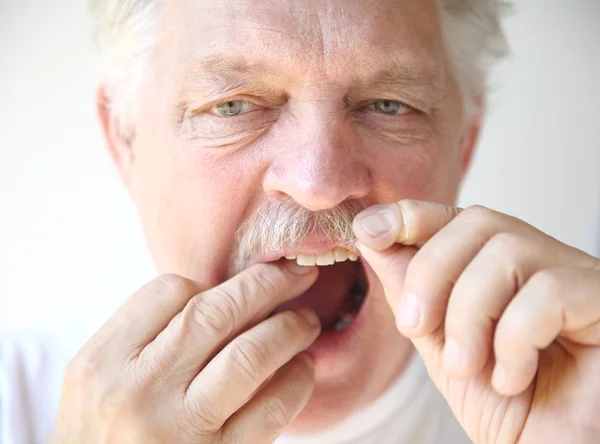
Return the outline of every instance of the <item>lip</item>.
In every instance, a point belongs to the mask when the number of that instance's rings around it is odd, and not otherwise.
[[[315,255],[327,252],[337,247],[342,247],[360,257],[360,252],[352,245],[336,242],[330,239],[310,239],[303,244],[292,247],[287,247],[280,251],[270,251],[265,252],[255,260],[251,264],[273,262],[278,260],[285,256],[305,254],[313,254]]]
[[[368,283],[368,289],[362,306],[356,317],[350,326],[341,332],[333,331],[323,331],[307,351],[314,359],[319,373],[329,374],[329,368],[334,368],[340,362],[353,359],[354,348],[362,336],[361,332],[369,322],[370,313],[372,309],[372,295],[374,288],[371,283],[375,276],[371,268],[366,263],[362,262],[362,256],[355,246],[334,241],[323,236],[313,236],[301,244],[284,248],[279,251],[270,251],[264,252],[256,257],[250,264],[273,262],[290,255],[309,254],[321,254],[338,247],[343,247],[355,254],[359,257],[359,263],[363,270]]]

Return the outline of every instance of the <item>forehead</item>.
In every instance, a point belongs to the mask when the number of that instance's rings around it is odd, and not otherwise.
[[[162,17],[166,25],[163,35],[164,47],[171,55],[176,55],[179,65],[195,65],[208,73],[225,61],[231,62],[226,66],[253,66],[263,71],[264,75],[274,77],[291,76],[315,79],[315,77],[342,82],[362,74],[371,75],[391,65],[406,71],[407,76],[419,77],[434,72],[444,59],[436,0],[180,0],[170,0],[170,6]]]

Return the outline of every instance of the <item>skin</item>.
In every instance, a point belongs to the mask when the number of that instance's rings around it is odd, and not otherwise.
[[[410,197],[452,204],[472,150],[477,121],[468,126],[462,114],[461,96],[446,59],[434,1],[342,2],[253,1],[241,4],[224,1],[173,1],[162,15],[158,47],[149,65],[160,68],[160,72],[151,71],[142,87],[140,109],[133,140],[119,139],[118,123],[104,117],[109,146],[136,205],[156,267],[162,273],[174,273],[212,287],[228,279],[236,231],[265,201],[291,199],[297,204],[314,211],[331,208],[348,199],[362,199],[367,205]],[[317,385],[309,407],[294,425],[295,431],[312,431],[340,421],[354,410],[376,399],[402,370],[413,348],[394,328],[394,318],[372,271],[373,314],[366,320],[360,342],[338,362],[315,362]],[[257,109],[231,119],[215,115],[214,105],[233,98],[251,101]],[[368,108],[379,98],[399,100],[415,108],[404,114],[390,117]]]
[[[98,107],[111,154],[136,205],[158,271],[165,274],[134,294],[80,352],[67,371],[53,442],[181,442],[185,443],[272,442],[282,431],[316,431],[337,422],[374,400],[401,374],[414,345],[461,423],[476,443],[534,442],[536,436],[551,436],[560,423],[569,426],[559,431],[581,438],[598,435],[584,414],[572,424],[559,415],[577,412],[581,382],[598,373],[597,330],[587,327],[600,310],[589,295],[598,293],[597,260],[558,243],[521,222],[489,211],[466,211],[457,216],[452,206],[475,143],[480,121],[463,116],[461,97],[443,46],[436,2],[429,0],[341,1],[250,1],[244,2],[172,0],[161,15],[158,44],[140,93],[141,101],[133,132],[125,131],[111,113],[101,86]],[[288,264],[260,264],[231,277],[236,231],[266,201],[290,199],[313,212],[333,207],[349,199],[360,199],[369,205],[404,201],[408,198],[419,200],[392,207],[387,234],[371,237],[358,216],[354,226],[368,270],[373,308],[353,349],[331,362],[315,360],[303,353],[320,332],[308,310],[287,311],[265,320],[273,308],[303,292],[317,278],[317,270],[305,269],[305,274]],[[547,369],[545,383],[528,388],[536,368],[531,350],[557,338],[549,333],[515,346],[513,323],[518,322],[520,336],[544,328],[577,333],[564,337],[585,362],[574,360],[561,374]],[[521,237],[498,255],[484,275],[470,266],[502,232]],[[457,369],[441,369],[445,330],[470,354]],[[553,292],[542,292],[527,284],[541,269],[571,269]],[[420,323],[412,328],[397,327],[399,300],[408,301],[411,294],[421,308]],[[509,371],[507,386],[490,385],[492,339],[495,352]],[[248,112],[232,117],[219,116],[214,105],[232,100],[245,100]],[[539,294],[553,302],[541,322],[527,306]],[[372,105],[381,98],[404,103],[397,115],[379,113]],[[574,390],[564,392],[564,377],[573,368],[581,369],[582,378],[566,378]],[[556,312],[573,315],[558,329]],[[481,325],[481,313],[500,322]],[[573,401],[565,406],[557,402],[567,392]],[[522,267],[521,280],[505,280]],[[518,306],[519,294],[529,288],[529,295]],[[497,394],[523,393],[513,399]],[[472,337],[481,337],[481,343],[466,343]],[[525,368],[515,369],[516,362],[527,362]]]
[[[400,331],[412,340],[428,369],[429,374],[445,397],[462,426],[475,443],[535,443],[560,442],[595,443],[600,437],[600,425],[597,414],[600,403],[600,260],[561,243],[520,220],[482,207],[472,207],[464,211],[435,203],[402,200],[396,204],[372,207],[355,219],[354,229],[361,242],[360,250],[381,280]],[[388,222],[389,230],[372,237],[365,222],[373,215]]]

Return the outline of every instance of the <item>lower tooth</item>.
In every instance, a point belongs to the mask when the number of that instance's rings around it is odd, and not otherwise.
[[[346,312],[344,313],[340,313],[337,321],[334,326],[334,330],[337,332],[340,332],[347,329],[353,322],[357,314],[356,312]]]
[[[339,315],[340,320],[344,321],[345,322],[351,323],[353,322],[355,318],[357,313],[343,313]]]
[[[367,290],[361,286],[356,286],[350,290],[350,291],[344,302],[344,304],[339,313],[337,322],[335,323],[333,328],[337,333],[347,329],[354,321],[360,310],[365,298]]]
[[[334,330],[337,332],[340,332],[347,329],[352,323],[352,321],[348,321],[344,319],[340,318],[336,323],[334,326]]]

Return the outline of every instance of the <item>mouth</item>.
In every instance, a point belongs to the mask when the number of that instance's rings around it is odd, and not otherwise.
[[[323,332],[342,332],[350,328],[362,309],[368,293],[369,287],[368,280],[361,259],[357,253],[342,246],[337,246],[329,250],[317,253],[303,252],[288,252],[279,260],[292,260],[303,266],[320,266],[319,277],[312,287],[300,296],[277,307],[273,314],[289,309],[304,307],[314,310],[319,317]]]

